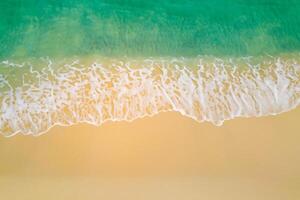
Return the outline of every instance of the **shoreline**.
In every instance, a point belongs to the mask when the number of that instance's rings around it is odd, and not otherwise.
[[[64,128],[81,125],[88,126],[93,126],[97,128],[98,128],[106,124],[123,123],[121,122],[128,123],[133,123],[138,120],[144,120],[142,119],[152,118],[165,113],[169,113],[171,115],[176,115],[178,114],[183,117],[194,121],[199,124],[206,123],[210,124],[216,127],[222,127],[226,123],[229,121],[240,119],[261,118],[276,116],[284,114],[289,112],[293,112],[295,110],[300,109],[299,105],[292,108],[288,110],[281,111],[280,113],[276,113],[258,116],[239,116],[227,119],[226,119],[219,125],[212,123],[214,122],[206,121],[200,121],[195,118],[191,116],[186,115],[179,110],[177,111],[173,110],[169,110],[161,111],[157,113],[150,114],[146,114],[142,116],[137,117],[133,119],[128,120],[124,119],[108,119],[104,121],[100,124],[96,124],[88,121],[80,121],[73,124],[68,124],[56,123],[49,127],[48,129],[37,134],[34,134],[30,132],[25,133],[20,131],[12,134],[10,135],[5,135],[0,133],[0,137],[2,136],[6,138],[15,137],[13,136],[20,135],[38,137],[42,135],[47,134],[52,131],[51,130],[51,129],[58,128]]]
[[[9,138],[0,137],[1,148],[0,159],[9,155],[10,159],[0,167],[1,174],[20,174],[42,175],[50,174],[89,175],[98,176],[119,174],[123,175],[154,174],[192,174],[237,173],[232,169],[236,168],[241,174],[250,174],[258,176],[280,176],[292,177],[300,174],[300,160],[296,159],[299,151],[294,148],[299,149],[298,142],[300,126],[298,122],[300,115],[300,107],[294,110],[280,115],[246,119],[240,118],[225,122],[223,126],[217,127],[209,123],[198,123],[177,113],[169,112],[154,116],[137,120],[131,123],[123,122],[109,122],[99,127],[92,126],[87,124],[79,124],[68,127],[54,127],[49,132],[38,137],[27,136],[19,134]],[[21,168],[13,162],[22,162],[26,160]],[[283,167],[287,167],[285,171],[277,171]],[[266,163],[258,166],[257,162]],[[264,171],[269,167],[269,171]],[[243,152],[246,153],[244,158]]]
[[[296,200],[299,196],[300,165],[299,154],[300,106],[294,110],[275,116],[270,116],[258,118],[239,118],[225,122],[223,126],[217,127],[209,123],[198,123],[177,113],[169,112],[137,120],[131,123],[123,122],[108,122],[99,127],[86,124],[79,124],[69,127],[55,127],[46,134],[37,137],[27,136],[19,134],[9,138],[0,137],[0,187],[5,191],[0,194],[3,199],[38,199],[51,200],[54,190],[58,199],[78,198],[83,199],[89,198],[120,199],[119,193],[123,199],[141,199],[138,195],[141,191],[143,199],[164,199],[168,197],[183,199],[243,199],[272,200],[283,199]]]
[[[208,121],[220,126],[226,120],[238,117],[262,116],[278,114],[292,109],[299,105],[299,95],[297,90],[299,83],[299,61],[291,59],[284,60],[277,58],[270,58],[258,66],[250,63],[245,59],[242,65],[234,62],[220,60],[199,62],[197,68],[189,67],[189,61],[184,60],[154,61],[144,60],[140,67],[140,62],[134,63],[114,62],[107,64],[95,63],[88,67],[82,65],[79,61],[68,64],[54,63],[50,60],[44,60],[49,63],[40,72],[29,65],[26,73],[20,71],[22,78],[13,76],[7,78],[1,74],[2,90],[4,90],[0,97],[2,113],[0,117],[0,131],[5,135],[13,135],[18,132],[29,133],[39,135],[55,125],[69,125],[83,122],[87,122],[91,124],[100,125],[107,121],[129,121],[146,116],[150,116],[165,111],[177,111],[198,121]],[[10,83],[10,79],[14,83],[19,80],[20,87]],[[4,62],[7,67],[12,65],[8,62]]]

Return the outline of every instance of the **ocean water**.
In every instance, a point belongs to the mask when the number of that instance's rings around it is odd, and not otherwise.
[[[135,0],[63,0],[59,1],[47,0],[1,0],[0,6],[0,132],[8,137],[17,133],[39,135],[55,125],[70,125],[82,122],[99,125],[107,121],[128,121],[166,111],[177,111],[200,122],[208,121],[221,126],[224,121],[238,117],[254,117],[279,114],[297,107],[300,102],[300,2],[296,0],[202,0],[163,0],[157,1]]]

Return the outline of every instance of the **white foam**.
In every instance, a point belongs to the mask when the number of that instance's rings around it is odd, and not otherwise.
[[[169,111],[177,111],[183,115],[194,119],[200,122],[207,121],[217,125],[222,125],[224,121],[238,117],[252,117],[272,115],[291,110],[300,104],[300,82],[299,78],[300,66],[297,59],[279,58],[264,58],[254,64],[249,58],[241,59],[221,59],[213,58],[177,59],[173,58],[163,59],[146,59],[142,61],[111,60],[107,62],[98,61],[86,66],[77,61],[67,62],[55,62],[48,59],[43,59],[39,62],[38,67],[30,63],[15,64],[9,61],[3,61],[1,67],[14,67],[18,70],[25,69],[26,73],[22,73],[22,79],[21,84],[12,85],[10,78],[4,74],[0,75],[0,132],[7,137],[18,133],[38,135],[45,132],[55,125],[67,126],[82,122],[99,125],[107,121],[129,121],[146,116],[151,116],[160,112]]]

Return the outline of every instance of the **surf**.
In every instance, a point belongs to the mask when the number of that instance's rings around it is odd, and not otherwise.
[[[0,76],[0,133],[5,136],[10,136],[20,133],[28,135],[39,135],[46,132],[55,125],[68,126],[79,123],[86,123],[99,126],[108,121],[130,121],[168,111],[178,112],[199,122],[209,122],[220,127],[225,121],[239,117],[258,117],[277,114],[291,110],[297,107],[300,101],[300,83],[299,79],[300,67],[300,60],[298,55],[292,56],[266,56],[256,57],[222,58],[210,56],[199,56],[190,58],[180,57],[148,58],[109,58],[101,57],[56,60],[48,58],[40,58],[19,62],[8,60],[3,60],[0,65],[3,72]]]

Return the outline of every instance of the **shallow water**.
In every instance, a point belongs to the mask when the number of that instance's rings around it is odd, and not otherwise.
[[[300,101],[300,83],[299,79],[300,67],[299,53],[300,49],[300,3],[296,1],[248,1],[236,0],[226,1],[218,0],[202,1],[162,0],[158,2],[132,0],[124,1],[113,0],[107,1],[66,1],[34,0],[23,1],[0,1],[0,89],[0,132],[7,136],[19,133],[39,135],[55,125],[70,125],[82,122],[99,125],[107,121],[126,121],[167,111],[177,111],[200,122],[207,121],[220,125],[226,120],[238,117],[253,117],[278,114],[296,108]]]
[[[278,114],[292,109],[298,106],[300,102],[300,63],[299,59],[279,57],[263,57],[257,60],[249,58],[237,59],[222,59],[210,57],[198,57],[197,59],[173,58],[165,58],[140,60],[100,59],[101,61],[88,60],[84,62],[79,60],[61,62],[44,59],[19,64],[8,61],[3,61],[1,67],[13,69],[15,76],[1,77],[2,89],[0,98],[1,102],[0,131],[5,135],[13,135],[19,133],[39,135],[55,125],[71,125],[82,122],[96,125],[100,125],[107,121],[131,121],[135,119],[168,111],[175,111],[200,122],[207,121],[221,126],[224,121],[238,117],[254,117]],[[16,81],[19,76],[22,75],[20,80]]]

